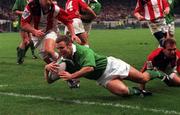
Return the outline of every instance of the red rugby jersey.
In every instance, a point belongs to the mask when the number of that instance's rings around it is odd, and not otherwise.
[[[176,67],[177,72],[180,73],[180,51],[178,50],[176,50],[176,55],[175,57],[170,59],[166,57],[162,51],[164,50],[162,48],[158,48],[156,49],[150,53],[150,54],[147,59],[147,61],[151,61],[153,66],[162,71],[165,71],[169,65],[171,69],[172,68]],[[147,68],[147,64],[146,61],[143,67],[142,70],[143,73]]]
[[[152,21],[156,19],[164,17],[164,13],[163,15],[164,9],[167,9],[165,8],[169,7],[169,5],[167,1],[165,0],[137,0],[137,4],[135,9],[134,12],[134,13],[138,13],[137,12],[142,14],[146,20],[148,20]]]
[[[80,18],[80,16],[78,15],[82,9],[83,11],[85,9],[89,6],[83,1],[85,0],[67,0],[65,8],[65,11],[69,14],[71,19],[76,18]]]

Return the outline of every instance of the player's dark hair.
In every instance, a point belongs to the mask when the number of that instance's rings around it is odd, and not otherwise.
[[[162,45],[163,49],[164,47],[165,49],[168,44],[173,45],[175,44],[176,46],[176,40],[171,38],[167,38],[166,40],[165,38]]]
[[[59,35],[56,40],[56,43],[62,42],[63,41],[67,44],[72,43],[72,41],[70,37],[66,35]]]

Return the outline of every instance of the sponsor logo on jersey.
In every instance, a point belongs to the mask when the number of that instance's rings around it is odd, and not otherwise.
[[[29,17],[30,16],[30,12],[26,9],[25,9],[22,15],[22,18],[25,19]]]

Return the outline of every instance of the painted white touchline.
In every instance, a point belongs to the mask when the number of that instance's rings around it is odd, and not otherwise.
[[[90,105],[108,106],[116,107],[125,108],[136,110],[153,112],[158,113],[169,114],[176,115],[180,115],[180,112],[173,110],[165,110],[161,109],[145,108],[137,106],[133,106],[114,103],[109,103],[93,102],[86,101],[76,100],[65,100],[61,98],[54,98],[49,96],[45,96],[31,95],[20,94],[16,93],[0,92],[0,95],[12,96],[19,97],[24,97],[37,99],[48,100],[52,100],[64,102],[79,104]]]
[[[0,89],[2,87],[7,87],[9,85],[5,84],[7,85],[0,85]]]

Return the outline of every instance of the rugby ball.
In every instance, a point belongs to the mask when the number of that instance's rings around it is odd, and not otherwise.
[[[58,75],[56,75],[58,74],[51,71],[49,71],[48,78],[47,77],[47,82],[50,84],[58,80],[59,78],[60,80],[60,76]],[[61,60],[57,60],[59,61],[55,62],[59,65],[58,70],[58,72],[66,70],[66,63]]]

